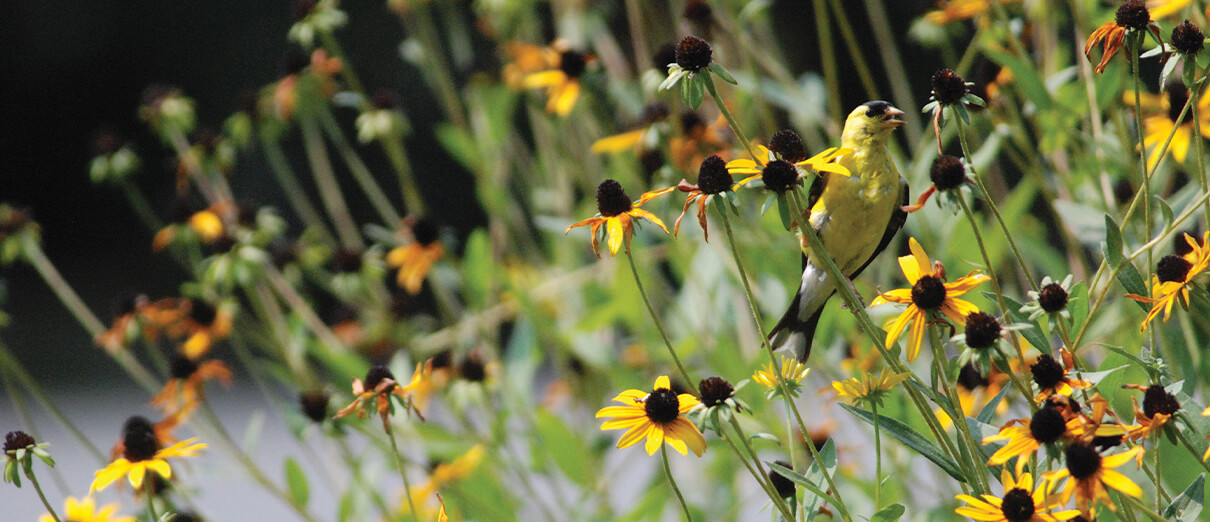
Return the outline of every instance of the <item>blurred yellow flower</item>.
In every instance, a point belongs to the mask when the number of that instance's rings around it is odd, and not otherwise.
[[[62,520],[73,522],[136,522],[137,518],[129,516],[113,516],[114,511],[118,508],[118,504],[109,504],[103,507],[98,512],[94,499],[90,496],[80,499],[68,496],[65,502],[65,512]],[[48,514],[44,514],[39,518],[39,522],[54,522],[55,518]]]

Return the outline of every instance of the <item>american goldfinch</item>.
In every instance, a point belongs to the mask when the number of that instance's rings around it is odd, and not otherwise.
[[[823,172],[811,187],[808,200],[809,224],[819,235],[826,250],[843,273],[851,279],[860,274],[887,246],[904,223],[907,215],[900,207],[908,203],[909,193],[907,182],[899,173],[892,160],[886,146],[893,129],[906,123],[895,118],[905,113],[884,101],[870,101],[854,109],[848,116],[842,134],[841,147],[853,150],[835,160],[848,169],[851,176]],[[812,252],[800,236],[803,269],[800,286],[788,309],[769,335],[775,349],[791,350],[799,361],[806,361],[810,353],[814,334],[826,301],[836,292],[836,285],[819,260],[819,253]]]

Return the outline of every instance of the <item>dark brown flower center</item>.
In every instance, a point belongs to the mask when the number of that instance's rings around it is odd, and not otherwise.
[[[731,384],[721,377],[713,376],[699,382],[699,393],[701,397],[701,402],[708,407],[712,407],[721,405],[734,394],[734,389]]]
[[[379,89],[374,94],[371,100],[371,104],[375,109],[382,110],[390,110],[398,107],[398,96],[395,91],[388,89]]]
[[[656,389],[648,395],[644,403],[645,412],[649,420],[657,424],[666,424],[671,422],[677,418],[679,414],[679,400],[676,393],[669,389]]]
[[[1031,419],[1030,426],[1030,431],[1033,438],[1040,443],[1051,443],[1056,441],[1066,432],[1066,422],[1060,412],[1055,407],[1043,407],[1036,412]]]
[[[1052,283],[1040,289],[1038,301],[1040,306],[1045,312],[1052,313],[1061,311],[1066,307],[1068,300],[1068,293],[1059,283]]]
[[[22,449],[35,445],[36,441],[33,437],[22,431],[13,431],[6,434],[3,449],[5,453]]]
[[[966,316],[966,343],[969,347],[982,350],[994,346],[999,339],[1001,334],[1001,326],[998,320],[994,317],[983,312],[974,312]]]
[[[170,374],[173,379],[186,379],[193,375],[198,370],[198,365],[190,359],[180,354],[174,354],[170,362]]]
[[[942,155],[934,160],[930,169],[930,178],[933,184],[940,190],[947,190],[958,188],[962,183],[966,181],[966,172],[965,167],[961,159],[957,157],[948,155]]]
[[[459,367],[459,373],[463,379],[474,382],[483,382],[486,378],[486,368],[479,355],[470,355],[465,358]]]
[[[795,131],[788,129],[784,129],[776,132],[771,136],[769,144],[769,149],[775,153],[780,158],[790,162],[795,163],[802,161],[808,158],[807,151],[800,137]]]
[[[789,190],[797,183],[799,174],[796,167],[792,164],[783,160],[775,160],[768,163],[763,171],[762,178],[766,188],[780,194]]]
[[[780,497],[784,498],[794,497],[796,490],[796,486],[794,482],[773,470],[770,470],[767,477]],[[789,469],[793,469],[793,465],[786,461],[777,459],[774,463]]]
[[[632,203],[620,184],[616,181],[611,179],[606,179],[597,186],[596,196],[599,214],[605,217],[611,217],[619,215],[632,209]]]
[[[581,53],[569,50],[561,53],[560,68],[569,78],[578,78],[584,73],[587,64],[585,56]]]
[[[1156,275],[1160,282],[1185,282],[1192,267],[1191,263],[1182,257],[1173,255],[1169,255],[1162,258],[1157,264],[1156,271]]]
[[[1120,6],[1117,10],[1115,18],[1116,25],[1125,28],[1139,30],[1146,30],[1148,25],[1151,21],[1149,12],[1142,0],[1128,0]]]
[[[200,300],[192,300],[190,310],[190,318],[199,324],[206,326],[213,324],[217,317],[217,309],[207,302]]]
[[[335,272],[345,274],[359,272],[362,266],[362,254],[359,250],[349,249],[341,249],[335,253],[332,262],[332,268]]]
[[[710,5],[704,0],[690,0],[685,6],[683,13],[684,18],[689,21],[700,26],[709,26],[714,22],[713,11]]]
[[[704,159],[699,169],[698,180],[698,186],[701,191],[706,194],[719,194],[731,190],[734,180],[732,176],[727,169],[725,161],[716,155],[712,155]]]
[[[924,310],[936,310],[942,305],[946,297],[946,291],[943,282],[937,277],[930,275],[922,275],[913,286],[911,290],[911,298],[913,303],[918,307]]]
[[[669,65],[676,62],[676,46],[670,43],[665,43],[658,48],[652,57],[652,64],[655,69],[666,72]]]
[[[959,103],[967,93],[967,86],[965,80],[951,69],[943,69],[933,74],[932,81],[933,96],[936,101],[943,105],[950,105]]]
[[[159,443],[154,432],[154,427],[145,417],[135,416],[128,419],[124,425],[123,432],[124,457],[131,462],[136,462],[151,459],[159,449]]]
[[[370,391],[375,390],[384,379],[389,379],[394,380],[394,377],[392,373],[386,366],[380,365],[375,365],[369,369],[363,382],[363,385],[366,391]]]
[[[417,243],[423,246],[427,246],[432,244],[438,240],[439,236],[439,228],[433,220],[426,217],[422,217],[413,223],[411,229],[413,236]]]
[[[687,36],[677,45],[675,55],[676,63],[686,70],[696,72],[710,65],[712,58],[712,47],[704,40],[695,36]]]
[[[1101,469],[1101,455],[1089,445],[1073,442],[1067,446],[1064,452],[1065,453],[1066,465],[1071,476],[1077,480],[1083,480],[1093,476]]]
[[[1034,382],[1042,389],[1051,389],[1058,385],[1065,376],[1065,371],[1061,364],[1049,354],[1041,354],[1030,368]]]
[[[973,363],[967,363],[960,370],[957,380],[957,384],[969,391],[973,391],[978,388],[986,386],[991,383],[987,378],[980,373]]]
[[[1032,519],[1035,512],[1036,507],[1029,491],[1021,488],[1015,488],[1005,493],[1003,497],[1001,507],[1002,513],[1008,522],[1026,522]]]
[[[645,126],[664,121],[670,114],[670,108],[666,103],[660,102],[652,102],[645,106],[640,118],[640,126]]]
[[[1204,46],[1204,33],[1194,24],[1187,19],[1175,27],[1172,32],[1170,38],[1171,45],[1179,52],[1186,54],[1196,54],[1203,50]]]
[[[1143,406],[1144,413],[1149,419],[1158,414],[1172,415],[1180,409],[1179,401],[1171,394],[1166,391],[1163,386],[1157,384],[1147,388],[1144,395]]]
[[[302,412],[310,419],[314,422],[318,423],[324,421],[328,415],[328,409],[330,398],[329,394],[322,390],[315,390],[300,394],[299,401]]]

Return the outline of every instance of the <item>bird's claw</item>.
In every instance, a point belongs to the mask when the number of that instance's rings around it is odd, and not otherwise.
[[[858,304],[860,305],[860,309],[864,310],[867,306],[863,299],[861,295],[857,290],[852,280],[847,278],[846,277],[845,282],[848,285],[856,299]],[[841,306],[845,309],[849,309],[848,303],[844,302]]]

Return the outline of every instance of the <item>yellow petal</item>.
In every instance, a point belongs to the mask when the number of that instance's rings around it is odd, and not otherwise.
[[[626,233],[622,218],[626,217],[628,222],[628,216],[622,215],[607,218],[606,223],[606,229],[607,245],[611,254],[615,256],[622,246],[627,234]]]
[[[932,274],[932,262],[923,248],[916,240],[914,237],[909,237],[909,246],[913,256],[915,257],[920,275],[928,274]],[[914,284],[916,281],[910,281]]]
[[[663,443],[664,439],[664,430],[661,426],[653,424],[647,435],[647,439],[645,444],[645,448],[649,455],[653,455],[660,447]]]
[[[146,467],[144,462],[137,462],[132,465],[128,474],[128,480],[135,489],[139,489],[141,487],[146,471]]]
[[[640,129],[598,139],[591,147],[589,151],[595,154],[619,152],[637,147],[646,129]]]
[[[670,378],[666,375],[660,375],[656,380],[654,385],[654,389],[670,389]]]
[[[1141,498],[1143,494],[1142,489],[1127,477],[1116,470],[1108,469],[1102,469],[1102,482],[1106,485],[1123,493],[1136,498]]]
[[[646,422],[635,426],[625,433],[619,440],[616,447],[620,449],[633,445],[647,436],[650,431],[654,428],[654,423]]]

